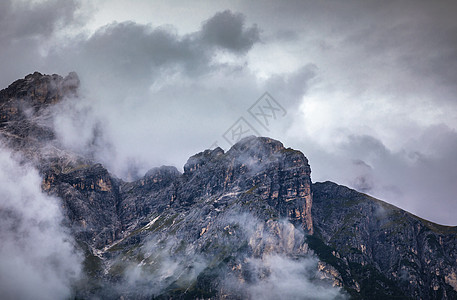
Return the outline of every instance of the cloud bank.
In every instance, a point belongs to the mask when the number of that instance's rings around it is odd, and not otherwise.
[[[0,74],[0,86],[5,87],[14,80],[34,71],[65,74],[74,70],[80,75],[82,85],[80,102],[68,106],[55,124],[65,145],[84,152],[95,144],[99,160],[118,176],[126,179],[133,169],[139,176],[151,167],[166,164],[182,167],[188,157],[216,143],[224,148],[230,147],[222,136],[241,116],[261,135],[270,136],[304,152],[311,161],[314,181],[331,180],[354,187],[436,222],[456,225],[457,221],[450,212],[457,208],[454,164],[457,154],[455,150],[457,123],[457,86],[455,82],[457,66],[457,23],[454,16],[455,6],[453,1],[430,2],[426,1],[329,1],[261,1],[256,3],[230,2],[191,4],[178,1],[173,5],[137,1],[133,6],[121,1],[49,1],[3,1],[0,10],[0,23],[4,29],[0,35],[0,69],[9,71]],[[287,110],[287,116],[265,129],[246,112],[266,90]]]
[[[75,249],[74,241],[69,232],[62,226],[63,216],[60,209],[59,200],[43,194],[41,190],[41,179],[37,171],[29,167],[18,164],[8,151],[1,149],[0,154],[0,180],[2,184],[0,188],[0,237],[1,241],[0,250],[0,293],[4,299],[64,299],[72,296],[72,286],[80,278],[82,257]]]
[[[119,260],[111,265],[108,272],[119,278],[113,282],[105,282],[100,295],[109,295],[114,298],[120,295],[131,298],[170,297],[176,292],[182,296],[192,297],[202,292],[208,293],[207,297],[213,293],[231,298],[256,299],[344,299],[348,297],[341,288],[332,285],[331,280],[322,281],[318,271],[318,259],[307,250],[305,234],[286,220],[274,221],[263,221],[249,213],[236,209],[227,211],[216,218],[204,236],[197,239],[188,233],[192,230],[193,219],[201,213],[189,212],[183,226],[176,224],[162,232],[151,233],[146,242],[139,247],[134,247],[121,255]],[[170,231],[176,232],[170,235]]]

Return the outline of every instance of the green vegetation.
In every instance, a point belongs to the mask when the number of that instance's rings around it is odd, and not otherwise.
[[[336,249],[327,245],[319,238],[315,236],[307,236],[307,242],[310,248],[316,253],[320,260],[328,264],[333,266],[342,276],[344,282],[344,274],[346,274],[346,269],[344,261],[334,256],[332,252],[337,252]]]
[[[405,225],[409,222],[405,219],[405,215],[417,220],[421,222],[425,226],[432,231],[438,234],[449,235],[457,235],[457,226],[449,226],[437,224],[419,217],[415,215],[405,211],[393,205],[387,203],[383,201],[367,195],[366,196],[368,199],[380,205],[380,206],[388,211],[390,215],[394,215],[397,216],[397,221],[402,222],[400,225]]]
[[[246,194],[253,194],[253,191],[259,187],[259,185],[256,185],[254,186],[247,191],[246,190]]]
[[[366,265],[364,266],[358,263],[354,263],[350,262],[349,265],[350,271],[353,276],[354,280],[360,284],[360,291],[358,294],[355,290],[348,291],[353,299],[377,299],[381,300],[388,299],[408,299],[394,281],[390,280],[374,267],[370,265]]]
[[[419,220],[429,229],[434,232],[438,234],[447,235],[457,235],[457,226],[450,226],[440,225],[426,220],[421,218],[414,215],[411,216],[413,216]]]
[[[295,153],[300,154],[302,153],[298,150],[297,150],[290,148],[286,148],[279,151],[282,153]]]

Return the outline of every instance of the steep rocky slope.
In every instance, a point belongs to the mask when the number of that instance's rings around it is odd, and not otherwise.
[[[80,298],[100,297],[105,298],[208,298],[333,299],[350,297],[357,299],[437,299],[457,297],[457,228],[441,226],[421,219],[386,203],[345,187],[328,182],[311,184],[309,161],[301,152],[284,147],[282,143],[268,138],[246,137],[226,152],[219,148],[204,151],[189,158],[182,173],[173,167],[153,168],[140,180],[125,182],[113,176],[100,164],[65,149],[58,141],[53,130],[53,105],[66,97],[76,101],[79,81],[74,72],[65,78],[34,73],[0,92],[0,131],[3,145],[15,151],[25,161],[33,163],[43,177],[43,192],[60,197],[68,226],[85,255],[84,268],[87,275],[74,285],[76,296]]]
[[[265,138],[250,137],[241,141],[225,154],[222,149],[208,150],[190,158],[181,175],[174,167],[164,167],[152,169],[140,180],[128,183],[113,178],[99,165],[79,168],[64,174],[51,171],[45,174],[44,185],[46,190],[62,198],[73,226],[79,227],[78,239],[88,245],[88,250],[99,263],[98,270],[93,270],[97,275],[106,274],[114,282],[122,281],[127,269],[140,264],[149,264],[149,269],[162,262],[156,258],[149,260],[151,249],[161,244],[166,245],[166,257],[180,260],[188,256],[186,269],[169,275],[169,283],[158,291],[167,293],[187,290],[186,295],[205,295],[217,297],[222,295],[241,296],[247,291],[235,291],[211,277],[230,277],[244,282],[257,271],[249,271],[248,258],[261,258],[274,253],[280,253],[296,259],[307,256],[308,252],[305,235],[312,233],[310,168],[305,157],[300,152],[284,148],[280,142]],[[204,267],[195,274],[186,274],[197,269],[196,256],[201,260],[198,264]],[[158,293],[154,290],[139,296]],[[156,271],[150,270],[148,276],[153,276]]]
[[[349,288],[352,296],[364,298],[375,298],[452,299],[457,297],[456,273],[457,269],[457,227],[442,226],[419,218],[398,208],[351,189],[329,182],[313,184],[313,217],[315,228],[315,234],[307,240],[320,258],[334,266],[340,275],[339,280]],[[359,287],[353,285],[354,280],[359,283]]]
[[[54,139],[54,133],[49,122],[49,107],[61,101],[64,96],[68,97],[75,96],[79,83],[79,79],[76,73],[70,73],[67,77],[63,78],[58,75],[44,75],[36,72],[16,81],[7,88],[0,91],[0,132],[4,137],[4,141],[8,141],[11,148],[16,149],[21,148],[22,152],[44,146],[46,142]]]

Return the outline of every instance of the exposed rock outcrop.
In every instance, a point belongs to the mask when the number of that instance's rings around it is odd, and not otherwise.
[[[336,268],[354,298],[378,298],[453,299],[457,297],[457,290],[450,279],[457,269],[457,227],[441,226],[415,216],[396,207],[353,190],[330,182],[313,184],[313,216],[316,234],[310,239],[310,246],[318,253],[320,258]],[[361,291],[357,291],[354,281],[359,282]]]
[[[0,91],[0,134],[2,143],[38,168],[43,178],[42,190],[61,199],[67,225],[86,255],[85,266],[88,280],[75,286],[77,298],[99,297],[116,299],[122,296],[141,299],[155,297],[232,299],[254,297],[247,288],[267,282],[274,272],[277,261],[314,266],[314,271],[300,272],[300,280],[313,283],[317,291],[328,290],[327,298],[382,299],[392,298],[437,299],[457,299],[457,228],[442,226],[423,220],[400,209],[356,191],[328,182],[311,184],[311,171],[307,158],[299,151],[284,147],[282,143],[273,139],[253,136],[242,139],[226,152],[219,148],[204,151],[189,158],[182,174],[174,167],[165,166],[151,169],[139,180],[126,182],[117,178],[101,165],[64,149],[56,140],[51,122],[54,105],[63,99],[76,97],[80,79],[72,72],[65,78],[34,73]],[[134,283],[135,289],[120,288],[124,282]],[[294,297],[308,299],[306,293]]]

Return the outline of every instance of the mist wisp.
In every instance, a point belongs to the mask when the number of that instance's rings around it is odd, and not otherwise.
[[[58,199],[44,194],[41,189],[41,179],[38,173],[33,167],[19,164],[8,150],[0,149],[0,217],[0,293],[4,299],[63,299],[73,295],[72,286],[80,278],[82,257],[75,246],[75,242],[68,229],[62,225],[63,216]]]

